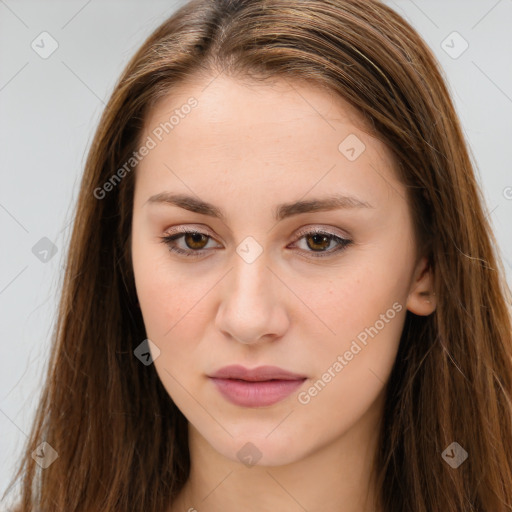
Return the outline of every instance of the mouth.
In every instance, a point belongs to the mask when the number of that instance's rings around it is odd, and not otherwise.
[[[224,398],[235,405],[246,407],[260,407],[272,405],[284,399],[303,384],[307,377],[277,367],[267,366],[258,367],[254,369],[247,369],[238,365],[223,368],[209,376],[209,377]]]

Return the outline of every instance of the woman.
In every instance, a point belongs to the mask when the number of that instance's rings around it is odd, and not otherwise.
[[[129,511],[233,510],[414,511],[512,511],[512,353],[510,295],[457,116],[435,59],[416,31],[392,10],[376,0],[194,0],[181,8],[149,37],[125,69],[103,114],[87,161],[78,202],[51,363],[33,431],[16,478],[22,478],[22,493],[16,511]]]

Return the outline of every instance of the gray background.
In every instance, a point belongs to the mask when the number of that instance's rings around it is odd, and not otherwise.
[[[87,151],[102,110],[119,75],[130,57],[149,34],[183,2],[169,1],[28,1],[0,0],[0,184],[0,216],[1,244],[0,259],[0,492],[5,491],[16,458],[29,431],[50,349],[50,336],[54,321],[71,216]],[[387,2],[415,26],[440,60],[477,167],[478,176],[499,244],[509,283],[512,279],[512,237],[506,219],[512,219],[512,65],[512,0],[388,0]],[[31,47],[33,41],[48,50],[52,41],[46,36],[39,36],[46,30],[58,44],[58,49],[45,60]],[[45,247],[44,236],[58,249],[54,256],[41,252]],[[464,43],[454,31],[467,41],[469,48],[458,57]],[[39,248],[38,256],[32,249]]]

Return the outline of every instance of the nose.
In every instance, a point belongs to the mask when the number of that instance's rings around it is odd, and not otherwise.
[[[289,318],[286,301],[290,299],[290,293],[280,279],[276,276],[276,272],[270,268],[268,260],[262,256],[250,263],[237,255],[234,259],[234,265],[220,285],[220,300],[216,317],[216,327],[227,337],[231,338],[237,342],[250,345],[274,340],[283,336],[289,325]]]

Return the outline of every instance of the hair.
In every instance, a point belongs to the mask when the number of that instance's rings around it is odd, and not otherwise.
[[[419,251],[428,257],[438,304],[433,314],[423,317],[407,311],[397,357],[386,387],[386,402],[374,468],[380,505],[385,512],[477,511],[512,512],[512,355],[511,296],[464,136],[438,62],[418,33],[395,11],[376,0],[192,0],[180,8],[153,32],[127,64],[105,108],[88,153],[76,209],[46,379],[32,428],[12,484],[19,481],[20,493],[15,512],[133,511],[161,512],[172,503],[188,478],[190,467],[186,419],[170,398],[152,365],[142,365],[132,352],[147,337],[137,300],[130,251],[134,172],[130,172],[101,200],[94,194],[137,149],[148,112],[177,86],[197,77],[213,77],[219,73],[262,82],[276,78],[305,81],[337,95],[354,106],[395,158],[397,175],[406,188]],[[43,471],[30,455],[44,440],[58,452],[58,459]],[[455,470],[444,461],[441,453],[455,440],[468,452],[469,458]]]

